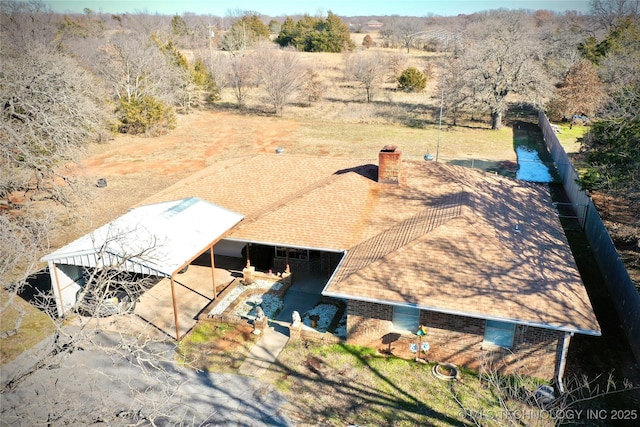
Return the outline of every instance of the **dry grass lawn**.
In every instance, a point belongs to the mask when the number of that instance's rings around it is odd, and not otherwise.
[[[178,361],[196,369],[212,372],[237,373],[240,366],[259,337],[253,333],[253,327],[247,323],[236,325],[206,321],[201,321],[179,342],[178,353]]]

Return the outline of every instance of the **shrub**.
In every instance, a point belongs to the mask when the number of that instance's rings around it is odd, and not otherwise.
[[[313,69],[309,68],[305,72],[303,83],[300,89],[300,95],[299,97],[300,101],[306,104],[312,104],[321,100],[323,95],[324,87],[320,78],[319,74]]]
[[[427,79],[424,74],[414,67],[409,67],[403,71],[398,80],[398,87],[406,91],[416,91],[418,92],[424,90],[426,86]]]
[[[118,131],[122,133],[159,135],[175,127],[176,119],[174,111],[171,107],[156,99],[150,96],[127,100],[121,99],[116,111],[119,120]]]
[[[372,37],[368,33],[364,38],[362,44],[367,49],[375,45],[374,44]]]

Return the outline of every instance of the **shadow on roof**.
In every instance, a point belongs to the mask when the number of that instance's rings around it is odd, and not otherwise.
[[[340,175],[350,173],[355,173],[364,177],[372,180],[377,182],[378,176],[378,166],[373,164],[366,164],[350,168],[344,169],[339,170],[334,173],[336,175]]]

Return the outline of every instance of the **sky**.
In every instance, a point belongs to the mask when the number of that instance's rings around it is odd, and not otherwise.
[[[52,0],[46,0],[43,2],[56,12],[65,13],[82,13],[85,7],[97,12],[120,14],[141,12],[168,15],[181,15],[186,12],[197,14],[207,14],[223,17],[237,10],[257,12],[264,15],[273,16],[297,15],[308,14],[313,16],[330,11],[339,16],[378,16],[393,15],[422,17],[431,15],[452,16],[494,9],[527,9],[534,10],[543,9],[561,12],[572,10],[585,14],[590,12],[590,0],[408,0],[236,0]]]

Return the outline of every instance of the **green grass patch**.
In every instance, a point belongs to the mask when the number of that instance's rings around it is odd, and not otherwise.
[[[433,364],[425,364],[390,356],[382,355],[369,348],[340,344],[325,345],[301,341],[290,341],[263,379],[272,382],[295,406],[297,414],[303,421],[314,425],[343,426],[348,424],[386,426],[412,426],[421,425],[440,426],[463,425],[470,422],[465,419],[459,401],[467,408],[477,411],[499,410],[499,401],[478,375],[470,371],[461,369],[461,381],[449,382],[438,379],[432,374]],[[490,420],[482,425],[501,425]]]
[[[177,360],[181,364],[205,371],[235,373],[246,357],[258,337],[252,333],[252,327],[246,324],[238,325],[208,321],[201,321],[178,343]]]
[[[5,333],[12,331],[15,327],[19,316],[23,316],[18,333],[0,339],[0,363],[4,364],[14,359],[25,350],[30,348],[55,331],[55,325],[47,314],[33,307],[18,297],[15,297],[14,304],[20,304],[23,314],[10,305],[0,313],[0,332]],[[0,293],[0,297],[3,301],[9,298],[8,292],[1,288]]]
[[[568,154],[578,153],[581,145],[579,141],[589,129],[589,127],[585,126],[574,126],[570,127],[569,124],[557,124],[561,132],[556,135],[560,143]]]

